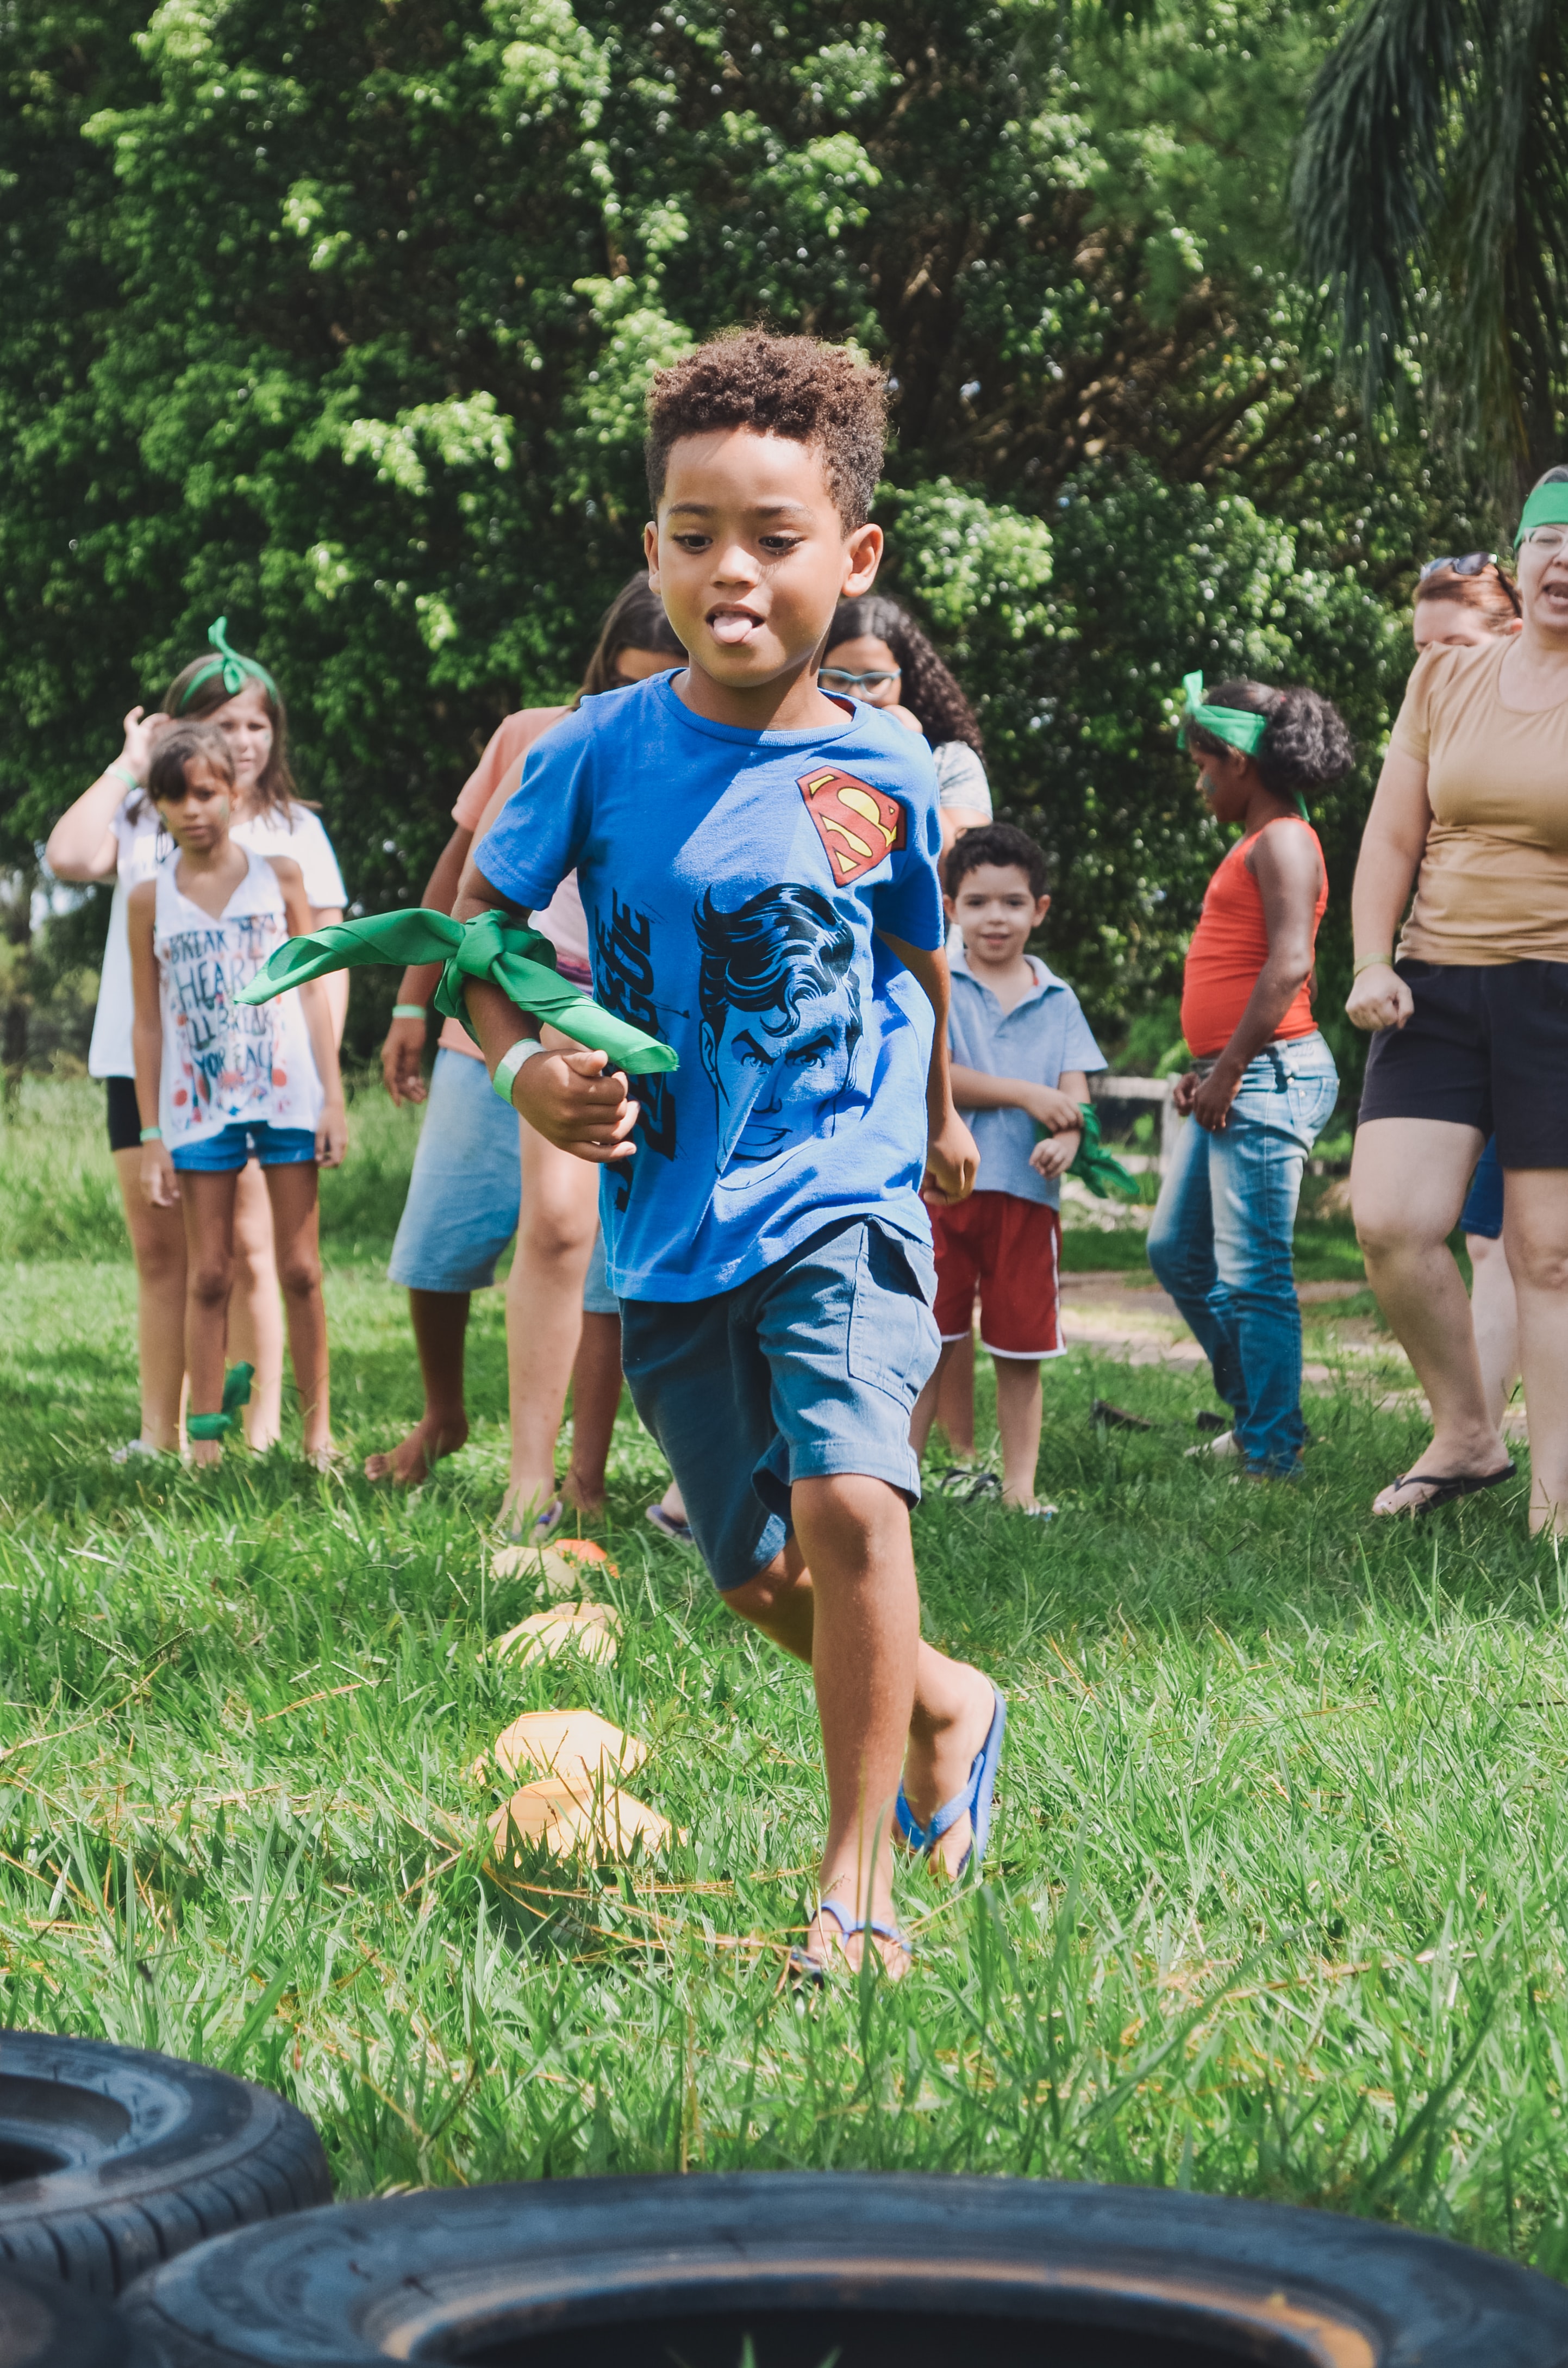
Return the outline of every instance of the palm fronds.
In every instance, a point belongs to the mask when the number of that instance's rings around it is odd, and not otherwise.
[[[1324,65],[1310,102],[1291,192],[1308,272],[1326,286],[1346,351],[1360,351],[1370,401],[1397,375],[1401,347],[1417,347],[1432,407],[1478,441],[1493,462],[1517,468],[1553,457],[1557,410],[1568,387],[1568,33],[1558,0],[1370,0]]]

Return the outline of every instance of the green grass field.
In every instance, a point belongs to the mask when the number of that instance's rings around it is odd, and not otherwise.
[[[550,2172],[834,2164],[1056,2173],[1304,2200],[1443,2229],[1552,2269],[1568,2268],[1564,2142],[1568,1577],[1524,1535],[1523,1482],[1419,1526],[1373,1526],[1362,1508],[1420,1439],[1414,1417],[1376,1410],[1391,1369],[1364,1355],[1307,1408],[1316,1439],[1303,1486],[1260,1492],[1187,1462],[1197,1381],[1075,1354],[1049,1368],[1041,1483],[1062,1509],[1051,1527],[936,1498],[915,1519],[928,1634],[994,1674],[1012,1707],[990,1880],[956,1899],[906,1876],[902,1905],[921,1942],[913,1975],[801,1997],[780,1983],[783,1944],[805,1914],[823,1808],[810,1684],[718,1608],[694,1562],[641,1520],[661,1477],[653,1446],[624,1415],[607,1528],[624,1639],[613,1667],[497,1668],[485,1647],[533,1599],[488,1580],[483,1543],[504,1478],[504,1356],[498,1294],[475,1304],[472,1447],[412,1499],[312,1474],[284,1452],[205,1474],[107,1462],[134,1426],[133,1291],[93,1091],[33,1087],[0,1134],[0,1249],[9,1291],[0,1381],[0,2021],[91,2032],[225,2065],[283,2088],[321,2124],[341,2193]],[[541,1859],[505,1892],[483,1872],[483,1817],[506,1793],[464,1770],[518,1711],[574,1702],[593,1706],[653,1747],[634,1788],[687,1837],[665,1858],[597,1873]],[[337,1437],[355,1458],[392,1439],[417,1403],[403,1305],[381,1276],[413,1128],[364,1096],[350,1164],[325,1190]],[[1087,1415],[1102,1394],[1156,1419],[1149,1434],[1097,1432]],[[1312,1255],[1346,1258],[1343,1228],[1321,1227]]]

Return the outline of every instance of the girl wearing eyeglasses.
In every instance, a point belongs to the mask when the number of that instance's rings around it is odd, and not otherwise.
[[[937,774],[943,857],[964,830],[990,821],[993,811],[979,724],[958,683],[926,635],[898,603],[886,597],[873,596],[838,605],[818,679],[825,691],[884,708],[928,738]]]
[[[1531,1530],[1568,1528],[1568,468],[1553,469],[1528,496],[1517,541],[1520,625],[1467,643],[1437,639],[1423,649],[1410,678],[1364,835],[1353,894],[1356,970],[1346,1011],[1372,1037],[1352,1169],[1352,1201],[1370,1283],[1428,1396],[1435,1426],[1427,1451],[1373,1501],[1375,1513],[1422,1512],[1513,1477],[1494,1391],[1489,1399],[1460,1275],[1447,1245],[1490,1134],[1505,1178],[1504,1240],[1517,1299],[1519,1350],[1531,1436]],[[1481,583],[1486,564],[1456,581]]]

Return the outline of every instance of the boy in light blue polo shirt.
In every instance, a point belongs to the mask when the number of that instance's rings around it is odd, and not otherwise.
[[[1040,1360],[1062,1353],[1059,1331],[1060,1179],[1078,1152],[1088,1073],[1107,1066],[1072,990],[1024,948],[1050,907],[1044,853],[1026,833],[994,823],[963,834],[947,857],[945,908],[963,938],[963,953],[953,957],[949,1032],[954,1100],[968,1118],[981,1158],[975,1192],[965,1203],[931,1212],[937,1272],[935,1313],[943,1345],[938,1367],[916,1405],[911,1434],[917,1453],[923,1450],[935,1414],[941,1370],[970,1338],[978,1291],[983,1344],[994,1361],[1005,1502],[1040,1519],[1055,1510],[1036,1503],[1035,1480],[1041,1426]]]

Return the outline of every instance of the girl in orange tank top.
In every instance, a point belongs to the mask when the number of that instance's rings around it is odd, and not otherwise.
[[[1306,816],[1302,794],[1346,770],[1354,752],[1337,712],[1314,691],[1233,681],[1207,693],[1197,675],[1187,677],[1185,738],[1210,812],[1244,834],[1214,871],[1187,953],[1182,1009],[1184,1036],[1199,1064],[1177,1083],[1175,1107],[1195,1121],[1182,1131],[1149,1233],[1148,1259],[1210,1360],[1216,1391],[1232,1407],[1233,1428],[1196,1452],[1241,1459],[1249,1477],[1290,1477],[1298,1470],[1305,1432],[1301,1412],[1301,1322],[1292,1273],[1293,1226],[1304,1162],[1338,1095],[1334,1061],[1312,1019],[1310,994],[1316,935],[1328,896],[1322,849]]]

